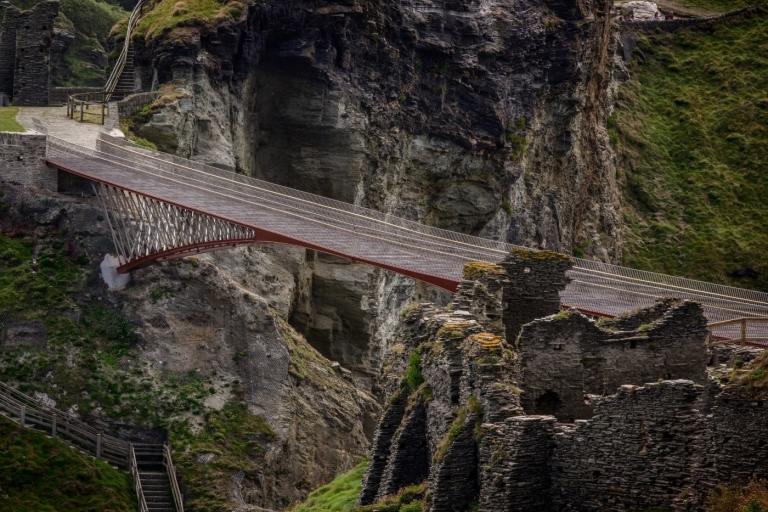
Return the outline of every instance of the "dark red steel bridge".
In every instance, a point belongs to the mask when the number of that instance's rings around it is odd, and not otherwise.
[[[94,150],[49,136],[47,164],[61,171],[90,181],[107,214],[121,266],[117,269],[122,273],[157,262],[225,247],[266,242],[289,244],[328,253],[390,270],[454,292],[461,281],[464,264],[472,261],[499,262],[515,247],[510,244],[435,228],[387,214],[248,177],[170,155],[140,148],[121,139],[102,134]],[[658,298],[675,297],[700,302],[710,323],[721,322],[717,335],[734,338],[738,332],[745,341],[757,343],[768,342],[768,294],[575,258],[573,268],[569,273],[572,280],[561,297],[564,304],[600,315],[614,316],[633,309],[652,305]],[[747,329],[735,319],[749,318]]]

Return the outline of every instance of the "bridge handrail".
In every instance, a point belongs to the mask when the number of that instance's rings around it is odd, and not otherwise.
[[[761,347],[765,347],[768,342],[768,329],[763,336],[750,336],[749,324],[763,323],[768,325],[768,316],[762,316],[760,317],[744,317],[709,323],[708,328],[715,342],[722,342],[739,343],[745,345],[751,345]],[[737,332],[739,334],[734,336]]]
[[[127,24],[125,39],[120,53],[113,69],[105,84],[104,90],[105,96],[105,101],[109,101],[114,92],[124,69],[126,65],[131,43],[133,31],[139,19],[144,0],[138,0],[129,17]]]
[[[318,206],[364,218],[394,228],[413,232],[422,237],[426,236],[467,246],[476,251],[480,248],[498,253],[500,259],[510,250],[519,246],[430,227],[392,215],[281,186],[191,161],[178,162],[181,158],[128,146],[121,139],[105,136],[102,142],[128,152],[134,165],[148,166],[146,159],[157,161],[172,167],[175,175],[181,174],[187,176],[192,172],[254,187],[266,192],[280,194]],[[639,286],[664,290],[677,295],[681,292],[698,296],[703,295],[719,301],[724,301],[755,309],[755,313],[761,313],[768,305],[768,294],[721,285],[632,269],[574,257],[574,274],[580,273],[593,278],[610,280],[620,276],[622,282],[631,282]],[[105,158],[104,152],[91,151],[90,155]],[[732,310],[740,315],[747,312]],[[111,154],[111,158],[121,158]],[[219,182],[213,186],[222,186]]]
[[[104,142],[139,155],[194,172],[206,174],[254,187],[267,192],[277,193],[295,199],[330,208],[402,229],[413,231],[422,236],[430,236],[465,245],[475,249],[479,247],[497,252],[502,258],[512,249],[524,249],[520,246],[426,226],[419,223],[367,208],[358,206],[267,182],[196,162],[187,161],[183,164],[179,164],[176,157],[135,147],[127,147],[123,139],[104,135]],[[574,258],[574,270],[604,275],[617,275],[636,282],[658,284],[688,292],[701,293],[726,299],[738,297],[739,301],[753,302],[757,305],[768,306],[768,294],[759,292],[683,278],[638,270],[580,258]]]

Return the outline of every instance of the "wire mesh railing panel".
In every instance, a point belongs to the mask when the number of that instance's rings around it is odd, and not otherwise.
[[[99,172],[121,182],[126,188],[246,226],[277,233],[308,247],[318,246],[331,252],[390,268],[436,277],[457,283],[461,280],[463,265],[470,261],[499,262],[519,246],[424,225],[418,222],[253,178],[182,158],[136,147],[118,138],[102,135],[97,150],[90,150],[51,137],[49,145],[51,157],[83,157],[86,167],[98,164],[106,169]],[[700,302],[710,322],[749,316],[768,316],[768,294],[761,292],[644,271],[574,257],[574,267],[569,273],[572,281],[562,294],[562,302],[582,309],[608,315],[615,315],[654,304],[658,298],[676,297]],[[755,324],[749,328],[759,335],[761,327]]]

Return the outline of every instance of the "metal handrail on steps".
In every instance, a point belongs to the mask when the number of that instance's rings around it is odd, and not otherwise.
[[[133,444],[129,444],[129,463],[131,476],[134,482],[134,487],[138,502],[139,508],[139,512],[147,512],[149,511],[145,496],[143,492],[139,471]]]
[[[106,101],[109,101],[115,90],[127,62],[128,55],[130,51],[131,41],[133,32],[140,18],[140,12],[143,6],[143,0],[139,0],[132,11],[128,21],[125,38],[121,52],[110,75],[107,80],[104,89]]]
[[[0,381],[0,414],[23,427],[37,430],[65,441],[73,447],[87,454],[103,459],[116,466],[128,470],[133,480],[139,506],[139,512],[150,512],[143,491],[133,443],[115,437],[101,432],[70,414],[44,404],[38,400],[23,393]],[[164,444],[163,455],[163,463],[166,468],[177,512],[183,512],[183,502],[172,459],[170,448]]]
[[[176,512],[184,512],[183,501],[176,475],[175,467],[173,463],[170,448],[167,444],[164,444],[163,449],[163,459],[168,477],[175,506]]]

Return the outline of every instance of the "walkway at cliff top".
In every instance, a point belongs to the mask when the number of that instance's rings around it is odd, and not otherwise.
[[[290,244],[348,258],[406,275],[452,291],[461,283],[464,264],[472,261],[499,262],[517,246],[427,226],[416,222],[230,172],[171,155],[137,147],[121,139],[104,134],[90,145],[91,127],[79,132],[80,124],[59,117],[49,126],[48,163],[61,171],[91,181],[110,221],[123,272],[161,261],[224,247],[265,242]],[[709,322],[768,316],[768,294],[632,269],[576,258],[568,276],[573,280],[561,295],[563,304],[600,315],[613,316],[641,307],[651,306],[658,298],[674,297],[701,302]],[[768,321],[752,321],[746,335],[755,342],[768,341]],[[717,335],[739,338],[739,324],[719,328]]]
[[[95,148],[97,139],[102,130],[102,125],[90,123],[80,123],[70,119],[66,116],[67,106],[59,107],[20,107],[17,116],[17,120],[25,129],[38,131],[38,127],[34,123],[38,119],[50,135],[61,138],[73,143],[90,148]]]

